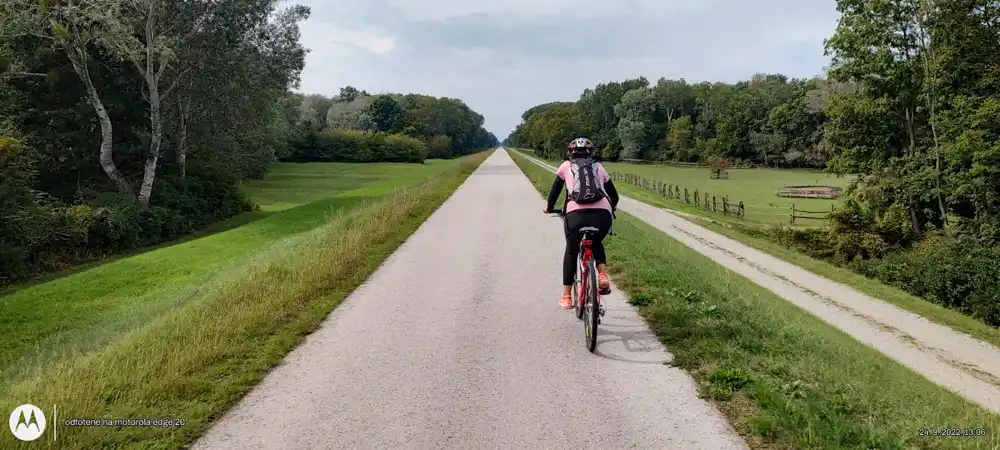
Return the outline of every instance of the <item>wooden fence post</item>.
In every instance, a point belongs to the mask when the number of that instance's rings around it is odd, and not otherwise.
[[[740,200],[738,208],[739,206],[738,216],[741,220],[745,218],[745,210],[744,205],[742,200],[741,202]]]
[[[717,211],[717,207],[716,196],[713,196],[712,199],[712,211],[715,212]]]
[[[689,192],[687,188],[685,188],[684,191],[685,203],[689,204],[691,203],[690,201]]]
[[[696,206],[700,206],[699,191],[696,189],[694,192],[694,203]]]
[[[790,224],[794,224],[795,220],[795,214],[796,212],[794,202],[791,206],[791,213],[790,220]]]

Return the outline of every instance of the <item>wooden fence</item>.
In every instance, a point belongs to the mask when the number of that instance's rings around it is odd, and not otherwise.
[[[787,206],[761,205],[746,205],[743,201],[732,201],[726,196],[719,197],[706,192],[692,191],[673,184],[647,179],[639,175],[631,173],[614,172],[610,174],[615,182],[623,182],[656,193],[665,198],[679,200],[686,204],[694,205],[706,211],[721,212],[726,216],[732,216],[742,220],[746,218],[747,206],[751,206],[762,209],[754,214],[759,215],[784,216],[788,218],[790,224],[795,224],[797,220],[829,220],[835,206],[831,205],[831,210],[822,212],[797,209],[794,203]],[[773,211],[763,211],[769,208]],[[784,210],[790,212],[778,212]]]
[[[820,220],[825,220],[829,221],[834,211],[834,205],[831,205],[830,211],[809,211],[796,209],[794,202],[791,206],[791,210],[789,223],[794,224],[797,219]]]
[[[707,164],[696,162],[681,162],[659,161],[640,159],[623,159],[620,161],[627,163],[643,165],[649,164],[658,165],[662,165],[678,167],[701,168],[706,168],[711,167]],[[729,168],[736,169],[759,168],[763,166],[752,164],[736,164]]]
[[[635,174],[615,172],[611,174],[614,181],[621,181],[656,193],[667,198],[680,200],[687,204],[691,204],[708,211],[717,212],[721,211],[725,216],[734,216],[740,219],[745,218],[745,207],[742,201],[734,202],[729,200],[727,196],[719,197],[705,193],[701,193],[697,190],[691,192],[685,187],[682,192],[680,186],[657,181],[652,181]]]

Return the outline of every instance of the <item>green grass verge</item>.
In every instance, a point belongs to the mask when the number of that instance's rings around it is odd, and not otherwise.
[[[9,433],[0,438],[1,448],[176,448],[190,442],[256,383],[358,285],[440,205],[489,154],[481,152],[449,165],[428,181],[377,199],[358,196],[336,197],[302,206],[211,238],[195,249],[152,252],[79,274],[81,279],[70,277],[14,293],[19,296],[34,289],[50,292],[46,297],[32,297],[53,317],[26,317],[32,309],[3,298],[4,319],[14,317],[20,328],[5,320],[5,338],[30,335],[36,340],[19,340],[16,350],[4,341],[5,363],[17,362],[0,387],[0,410],[9,411],[20,403],[32,403],[49,410],[57,404],[60,418],[182,418],[186,424],[180,427],[80,428],[60,426],[58,442],[18,443]],[[45,346],[37,341],[59,335],[62,346],[47,347],[59,355],[16,358],[19,353],[38,354],[34,349]],[[70,346],[71,338],[103,340],[103,345]],[[395,180],[379,187],[368,185],[369,192],[390,189]],[[166,283],[183,286],[172,290],[159,285]],[[79,328],[70,318],[89,323]],[[34,328],[47,328],[47,336]]]
[[[617,235],[607,241],[611,269],[616,283],[638,307],[645,320],[674,355],[674,364],[688,371],[699,382],[702,394],[716,404],[753,448],[835,448],[882,449],[993,448],[1000,440],[1000,418],[939,386],[791,304],[626,213],[618,213]],[[917,430],[930,427],[984,428],[988,435],[981,437],[920,437]],[[540,192],[546,195],[553,174],[514,154],[514,159]]]

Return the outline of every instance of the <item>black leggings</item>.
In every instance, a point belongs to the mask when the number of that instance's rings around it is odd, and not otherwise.
[[[579,230],[587,225],[601,230],[592,234],[593,242],[591,247],[596,264],[606,264],[606,253],[602,242],[609,232],[612,224],[612,215],[610,211],[603,209],[588,209],[586,210],[577,210],[569,213],[565,216],[564,225],[566,237],[566,249],[564,254],[563,271],[563,286],[573,285],[577,269],[577,262],[582,236]]]

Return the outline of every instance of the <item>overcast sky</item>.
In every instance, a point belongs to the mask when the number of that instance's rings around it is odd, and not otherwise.
[[[755,72],[779,72],[797,78],[821,74],[829,59],[823,56],[823,40],[833,32],[838,17],[833,0],[329,0],[297,0],[312,8],[312,17],[301,25],[303,45],[310,50],[299,91],[334,96],[341,86],[350,85],[371,92],[411,92],[460,98],[486,118],[485,126],[503,140],[520,121],[521,112],[543,102],[576,100],[584,89],[602,82],[645,76],[653,82],[660,77],[685,78],[689,81],[734,81],[748,78]]]

